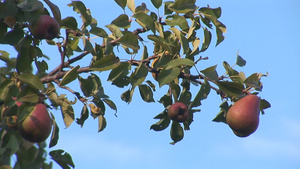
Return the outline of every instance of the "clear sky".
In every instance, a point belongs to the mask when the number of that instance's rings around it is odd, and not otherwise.
[[[107,73],[100,73],[106,92],[118,106],[118,117],[114,117],[114,112],[108,108],[106,114],[108,125],[103,132],[97,134],[97,121],[90,117],[82,129],[74,122],[68,129],[64,129],[61,119],[60,111],[54,112],[60,126],[60,137],[58,145],[50,150],[63,149],[71,154],[77,169],[88,168],[119,169],[151,169],[155,168],[190,169],[206,168],[211,169],[265,169],[269,168],[276,169],[300,169],[300,115],[298,99],[300,93],[299,84],[300,42],[299,22],[300,14],[299,10],[300,2],[296,0],[276,1],[266,0],[262,1],[238,0],[223,1],[219,0],[196,1],[200,8],[209,4],[212,8],[221,6],[222,10],[221,20],[227,27],[226,39],[216,49],[213,45],[201,55],[211,57],[202,68],[218,64],[218,72],[224,72],[222,65],[223,60],[234,65],[237,51],[247,62],[246,66],[238,69],[248,75],[255,72],[269,73],[269,77],[263,78],[264,91],[258,95],[273,104],[271,108],[266,110],[264,115],[260,116],[260,124],[258,130],[248,138],[237,138],[226,124],[212,122],[212,120],[219,111],[220,99],[213,91],[200,107],[201,112],[196,113],[190,131],[186,131],[184,139],[175,145],[170,145],[169,128],[161,132],[156,132],[148,128],[157,121],[152,118],[163,110],[163,106],[158,103],[146,103],[141,101],[138,91],[134,96],[133,101],[129,105],[120,100],[120,94],[129,88],[119,89],[107,82]],[[113,0],[107,1],[85,1],[86,6],[91,9],[92,14],[98,21],[98,25],[103,28],[124,11],[116,5]],[[52,1],[60,5],[63,17],[70,16],[79,17],[70,7],[65,6],[70,1]],[[54,63],[59,56],[53,53],[54,48],[45,48],[45,53],[49,55]],[[167,90],[158,88],[154,96],[156,101]],[[77,117],[79,118],[82,104],[75,108]],[[148,9],[153,10],[151,2],[147,1]],[[58,165],[54,163],[54,169],[60,169]],[[137,6],[143,1],[136,1]],[[70,98],[75,97],[69,94]],[[3,44],[0,49],[4,48]]]

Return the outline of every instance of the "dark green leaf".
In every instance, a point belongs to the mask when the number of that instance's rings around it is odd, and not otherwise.
[[[108,37],[108,35],[104,29],[97,27],[93,27],[90,31],[90,33],[98,36],[104,38]]]
[[[196,6],[195,4],[196,0],[176,0],[173,4],[169,6],[169,10],[170,9],[176,12],[177,13],[186,13],[191,12],[196,10]]]
[[[178,84],[175,83],[171,83],[173,84],[170,84],[171,91],[174,98],[175,102],[178,101],[178,100],[181,90]]]
[[[118,79],[123,78],[128,74],[131,69],[131,64],[128,62],[121,62],[120,65],[119,65],[113,69],[112,70],[109,75],[108,80],[109,81],[114,81]]]
[[[104,130],[107,124],[105,117],[103,115],[99,115],[101,116],[98,116],[98,132],[100,132]]]
[[[126,6],[127,0],[114,0],[124,11]]]
[[[39,91],[36,89],[29,86],[25,86],[25,88],[24,86],[18,96],[18,101],[23,102],[37,103],[39,100]]]
[[[178,142],[183,139],[184,135],[184,132],[182,126],[177,122],[173,121],[171,126],[170,133],[171,139],[174,141],[170,144],[174,144]]]
[[[79,1],[72,1],[71,5],[70,3],[69,6],[73,6],[73,10],[76,12],[81,14],[81,17],[84,24],[86,26],[90,25],[91,21],[92,23],[92,18],[86,7],[83,2]]]
[[[153,98],[153,93],[150,87],[146,85],[139,85],[139,89],[141,97],[145,102],[155,102]]]
[[[217,65],[209,67],[204,70],[201,71],[205,76],[212,80],[213,80],[217,81],[218,79],[218,75],[216,69]]]
[[[77,30],[78,25],[76,19],[73,17],[66,17],[66,18],[62,20],[62,27],[67,28],[73,30]]]
[[[237,59],[236,64],[241,67],[242,67],[246,65],[246,61],[239,55],[237,55]]]
[[[132,16],[138,20],[140,25],[144,28],[148,30],[150,29],[155,35],[155,25],[154,21],[151,16],[148,15],[144,13],[140,12],[141,13],[137,13]]]
[[[121,99],[127,103],[130,103],[132,101],[132,97],[133,95],[134,89],[130,89],[132,90],[128,90],[123,93],[122,92]]]
[[[95,65],[92,65],[90,69],[96,71],[103,71],[110,70],[116,67],[120,64],[120,59],[114,55],[107,55],[109,56],[105,56],[99,60],[98,60],[93,64]]]
[[[243,94],[244,87],[243,84],[238,83],[234,82],[224,81],[220,81],[218,82],[217,83],[218,87],[219,85],[220,90],[227,94],[228,96],[228,97],[232,98]]]
[[[113,101],[109,99],[105,98],[107,99],[103,99],[104,103],[105,103],[112,109],[116,111],[117,111],[117,107]]]
[[[122,43],[121,44],[130,48],[134,50],[139,50],[140,48],[140,46],[138,44],[138,40],[137,35],[135,35],[132,33],[130,32],[128,32],[118,40],[118,43]]]
[[[60,86],[64,86],[69,83],[73,81],[78,77],[78,73],[77,72],[80,67],[79,65],[75,67],[68,71],[63,77],[60,83]]]
[[[20,74],[18,77],[19,80],[24,83],[36,89],[43,90],[44,88],[44,87],[39,77],[36,76],[30,73],[23,73],[25,74]]]
[[[165,108],[170,105],[172,104],[172,97],[169,95],[165,95],[161,97],[159,101],[159,103],[162,103],[163,104]]]
[[[130,78],[130,82],[133,86],[137,86],[141,84],[145,79],[148,73],[148,68],[142,63],[140,63],[139,68],[138,66],[132,74],[131,74]]]
[[[218,46],[225,38],[222,31],[220,30],[222,29],[216,28],[217,40],[216,46]]]
[[[261,99],[260,102],[260,109],[263,115],[264,113],[264,109],[266,109],[271,107],[271,105],[267,100],[263,99]]]
[[[32,72],[32,67],[31,65],[33,61],[33,59],[36,55],[35,54],[35,48],[31,46],[27,47],[21,47],[17,57],[16,64],[16,68],[18,73],[20,73],[24,72],[28,73]]]
[[[154,7],[158,9],[162,4],[162,0],[151,0],[151,1],[154,6]]]
[[[201,51],[199,52],[204,52],[209,46],[210,45],[212,36],[210,31],[206,28],[205,27],[203,28],[204,34],[204,39],[202,45]]]
[[[226,123],[226,112],[228,111],[229,107],[228,103],[227,102],[227,101],[223,102],[219,107],[220,107],[220,111],[212,121],[217,122],[221,122]]]
[[[167,67],[165,68],[166,70],[173,69],[174,67],[185,66],[194,66],[195,64],[192,60],[184,58],[180,58],[178,59],[174,59],[170,61],[170,62],[165,65]]]
[[[66,97],[63,102],[60,106],[64,122],[64,123],[67,129],[70,126],[74,120],[75,116],[74,118],[74,110],[72,106],[66,99]]]
[[[194,107],[197,107],[201,105],[201,100],[202,100],[206,99],[210,92],[210,85],[208,81],[206,79],[203,84],[202,84],[200,89],[198,93],[197,94],[194,99],[189,106],[190,109]]]
[[[70,166],[74,168],[75,166],[72,159],[71,155],[63,150],[59,149],[60,150],[54,150],[50,152],[49,153],[49,154],[53,160],[59,164],[63,169],[70,169]]]
[[[249,87],[252,87],[259,91],[261,91],[262,87],[262,83],[261,85],[259,74],[255,73],[253,73],[253,74],[246,78],[247,79],[243,82]]]
[[[86,119],[88,119],[89,115],[89,113],[86,105],[85,103],[82,109],[80,118],[77,118],[76,120],[77,124],[79,124],[82,128],[83,126],[83,125]]]
[[[54,118],[54,116],[51,112],[51,114],[53,121],[53,127],[54,125],[53,129],[50,142],[49,147],[50,148],[55,146],[56,145],[57,145],[59,137],[59,128]]]
[[[129,17],[125,14],[121,14],[121,15],[116,18],[116,19],[111,22],[111,24],[113,24],[121,28],[129,28],[130,26]]]
[[[176,78],[179,76],[180,72],[180,68],[176,67],[174,67],[174,68],[166,70],[164,69],[161,71],[160,72],[158,76],[158,78],[159,86],[162,87],[162,86],[171,82]]]
[[[182,16],[177,15],[173,15],[168,17],[165,19],[166,24],[170,26],[178,26],[183,30],[188,30],[189,28],[188,22],[187,22],[186,18],[185,18]]]
[[[165,118],[160,119],[158,122],[152,125],[151,124],[150,130],[153,129],[151,130],[157,131],[161,131],[165,129],[169,126],[170,122],[170,118],[166,116],[165,117]]]

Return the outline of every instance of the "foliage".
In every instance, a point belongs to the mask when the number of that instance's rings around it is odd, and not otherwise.
[[[238,53],[236,63],[231,65],[224,60],[223,65],[225,74],[221,75],[217,72],[217,66],[211,66],[199,71],[197,66],[199,62],[205,62],[209,57],[202,57],[201,53],[207,50],[213,41],[213,33],[216,38],[215,46],[219,45],[224,39],[224,33],[226,33],[226,26],[219,20],[222,12],[220,8],[198,7],[195,0],[179,0],[163,2],[159,0],[151,0],[151,4],[135,5],[134,0],[114,0],[125,11],[104,27],[98,26],[97,18],[93,16],[91,11],[80,1],[71,1],[69,6],[78,14],[77,18],[70,16],[63,18],[59,7],[49,1],[27,0],[19,1],[8,0],[0,2],[0,43],[13,46],[19,54],[14,59],[5,51],[0,51],[0,59],[7,65],[0,68],[0,101],[2,110],[8,107],[13,107],[17,110],[16,101],[27,102],[31,104],[43,103],[52,109],[61,110],[66,129],[75,121],[78,125],[83,126],[86,119],[91,116],[99,121],[98,130],[99,132],[105,129],[107,122],[105,118],[106,107],[117,112],[117,105],[105,93],[102,83],[105,77],[99,77],[97,72],[110,71],[106,81],[110,81],[113,87],[124,88],[121,98],[124,102],[131,103],[134,92],[138,92],[144,102],[155,102],[153,97],[156,90],[156,83],[145,79],[150,74],[157,74],[158,87],[169,86],[166,94],[162,96],[158,102],[164,107],[161,113],[154,117],[158,122],[149,127],[155,131],[162,131],[170,126],[170,136],[174,144],[183,139],[185,130],[189,130],[193,121],[193,113],[200,111],[201,101],[207,98],[211,90],[215,91],[224,102],[220,106],[220,111],[212,121],[225,122],[225,116],[230,104],[247,94],[258,94],[262,89],[261,77],[268,75],[254,73],[248,77],[243,73],[234,69],[235,66],[243,67],[247,63]],[[51,168],[52,164],[45,164],[45,143],[29,143],[22,139],[17,131],[8,128],[4,121],[6,116],[19,115],[23,111],[10,111],[6,114],[1,113],[0,165],[10,169],[10,157],[15,154],[18,158],[14,168]],[[33,37],[28,27],[41,14],[52,15],[61,26],[61,35],[53,40],[40,40]],[[171,121],[167,115],[167,110],[170,105],[178,101],[185,103],[188,107],[190,115],[188,120],[182,124]],[[69,168],[75,166],[70,155],[62,150],[53,150],[48,154],[63,168]],[[49,45],[57,45],[61,60],[53,70],[48,70],[48,64],[52,61],[40,47]],[[55,118],[53,114],[54,125],[49,146],[53,147],[57,144],[59,135],[59,127],[55,122]],[[77,96],[74,101],[68,99],[65,93],[58,93],[55,88],[61,88]],[[69,83],[78,81],[81,91],[74,91]],[[261,104],[261,113],[271,105],[263,98]],[[82,112],[74,112],[73,104],[83,104]],[[122,48],[128,55],[122,57],[118,55],[118,48]],[[78,63],[83,59],[91,60],[86,66]],[[152,5],[157,8],[157,12],[148,10],[147,5]],[[191,85],[199,86],[199,92],[191,91]],[[95,43],[94,38],[100,39],[101,44]],[[199,39],[199,32],[203,35],[203,39]],[[154,65],[149,64],[156,60]],[[159,10],[164,12],[161,16]]]

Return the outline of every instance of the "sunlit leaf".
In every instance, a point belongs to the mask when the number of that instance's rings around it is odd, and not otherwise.
[[[113,101],[109,99],[105,98],[107,99],[103,99],[103,102],[107,104],[110,108],[116,111],[117,111],[117,107]]]
[[[50,142],[49,147],[50,148],[55,146],[56,145],[57,145],[59,137],[59,128],[54,118],[54,116],[51,112],[51,114],[53,121],[53,128]]]
[[[189,28],[188,22],[187,22],[186,18],[185,18],[182,16],[177,15],[173,15],[168,17],[165,19],[166,24],[170,26],[178,26],[183,30],[188,30]]]
[[[98,116],[98,132],[100,132],[104,130],[107,124],[105,117],[103,115],[99,115],[101,116]]]
[[[200,52],[204,52],[209,46],[210,45],[212,36],[210,31],[206,28],[203,28],[204,33],[204,37],[201,50],[200,51]]]
[[[134,0],[127,0],[127,6],[134,14],[135,12],[135,4]]]
[[[60,86],[64,86],[69,83],[73,81],[78,77],[78,73],[77,72],[80,67],[79,65],[75,67],[68,71],[63,77],[60,83]]]
[[[105,38],[109,36],[108,35],[104,29],[97,27],[93,27],[90,31],[90,33],[98,36],[101,37]]]
[[[205,69],[201,71],[205,76],[212,80],[218,80],[218,75],[216,69],[217,65],[213,66],[212,66]]]

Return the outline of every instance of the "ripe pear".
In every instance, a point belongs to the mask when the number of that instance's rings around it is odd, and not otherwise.
[[[187,121],[189,117],[189,114],[187,106],[183,103],[181,102],[177,102],[173,104],[168,108],[168,112],[167,112],[170,119],[174,121],[181,122]]]
[[[49,136],[51,132],[53,122],[49,114],[45,105],[43,104],[37,104],[34,108],[33,110],[24,120],[20,122],[19,129],[21,136],[28,141],[33,142],[41,142],[47,139]]]
[[[248,95],[235,102],[233,106],[230,107],[226,115],[226,121],[230,128],[233,130],[234,134],[240,137],[246,137],[250,135],[255,132],[258,127],[259,123],[260,100],[260,99],[261,98],[255,95]]]
[[[53,18],[47,15],[40,15],[38,19],[34,22],[30,24],[29,28],[33,36],[38,39],[46,39],[51,40],[58,36],[58,35],[60,31],[60,26],[58,22]]]

